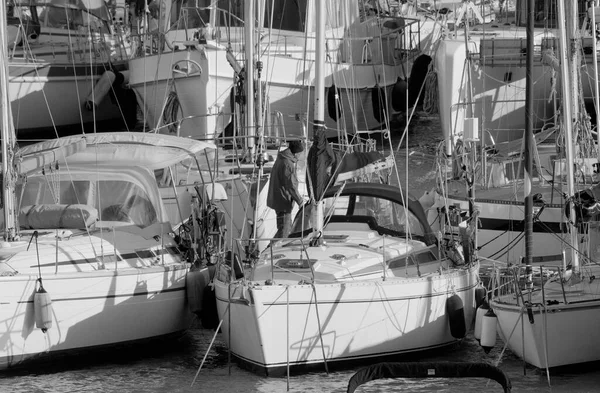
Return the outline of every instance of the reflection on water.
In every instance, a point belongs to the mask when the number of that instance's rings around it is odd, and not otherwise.
[[[26,369],[2,374],[0,381],[0,392],[195,392],[285,392],[287,388],[287,378],[266,378],[243,370],[234,364],[228,365],[228,351],[219,333],[194,386],[190,386],[215,332],[203,329],[196,323],[183,337],[149,345],[131,347],[117,352],[105,352],[58,359]],[[508,351],[503,354],[500,366],[510,377],[513,385],[513,392],[567,392],[571,393],[596,392],[600,383],[600,372],[597,364],[562,371],[551,376],[552,389],[548,388],[545,371],[527,368],[524,376],[522,362]],[[502,392],[501,386],[495,382],[477,378],[473,379],[406,379],[373,381],[359,388],[356,392],[479,392],[484,389],[491,392]],[[496,347],[486,355],[470,334],[460,346],[419,357],[404,358],[408,361],[462,361],[495,363],[502,352],[502,341],[498,341]],[[290,392],[345,392],[350,378],[358,368],[329,373],[313,373],[290,377]]]

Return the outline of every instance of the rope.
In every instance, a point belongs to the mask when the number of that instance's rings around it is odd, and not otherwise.
[[[167,125],[168,130],[170,134],[177,134],[178,113],[180,109],[180,105],[176,91],[171,91],[168,95],[164,108],[162,119],[163,125]]]
[[[435,114],[439,113],[438,98],[439,93],[438,90],[438,79],[437,74],[431,67],[425,79],[425,92],[423,106],[423,111],[428,114]]]

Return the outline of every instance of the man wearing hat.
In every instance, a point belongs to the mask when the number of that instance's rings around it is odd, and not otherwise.
[[[304,200],[298,191],[298,181],[296,173],[296,165],[298,160],[296,154],[301,153],[304,149],[302,141],[296,140],[288,141],[288,148],[279,152],[271,171],[268,197],[267,198],[267,206],[275,211],[277,216],[277,232],[274,238],[285,238],[289,236],[292,224],[291,215],[294,202],[302,207]]]

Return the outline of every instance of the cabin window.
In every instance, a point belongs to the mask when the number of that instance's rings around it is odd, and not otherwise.
[[[157,222],[157,216],[156,211],[152,204],[149,200],[146,192],[140,187],[130,182],[117,180],[107,180],[103,181],[98,181],[96,191],[97,207],[100,214],[100,220],[111,221],[121,221],[130,222],[139,226],[144,227]]]
[[[244,1],[238,0],[218,0],[218,5],[217,6],[219,10],[218,18],[219,22],[218,25],[225,27],[242,27],[244,18]]]
[[[308,0],[280,0],[276,1],[267,1],[265,5],[264,27],[292,31],[304,32],[306,25],[306,17],[308,4]],[[271,17],[272,19],[272,26],[271,23]]]
[[[535,27],[556,28],[558,27],[557,20],[557,0],[536,0],[534,5],[535,13],[535,19],[534,21]],[[518,26],[526,26],[527,22],[527,1],[521,1],[518,6],[517,10],[516,21]],[[584,20],[587,9],[588,0],[577,0],[578,3],[579,17],[580,24]]]
[[[95,29],[101,28],[104,26],[104,22],[99,18],[87,12],[77,9],[47,6],[37,6],[37,12],[39,16],[40,25],[44,27],[68,29],[76,29],[80,27],[85,27],[90,26]]]
[[[366,223],[372,229],[382,234],[394,236],[401,236],[405,234],[420,237],[425,236],[425,229],[416,216],[402,205],[386,199],[368,196],[352,195],[348,196],[333,197],[324,199],[324,209],[325,217],[331,217],[331,222],[341,223]],[[312,228],[311,221],[311,214],[312,204],[302,210],[295,218],[292,228],[292,232],[303,232]]]
[[[326,0],[325,10],[326,9],[325,17],[326,21],[326,27],[331,29],[341,27],[347,25],[344,17],[344,13],[346,9],[347,5],[343,2],[339,0]]]
[[[88,204],[90,185],[90,181],[61,181],[57,184],[51,187],[48,182],[41,178],[33,178],[28,180],[26,188],[21,201],[20,206],[24,206],[40,204]],[[16,194],[17,196],[21,195],[21,186],[18,184]]]
[[[100,180],[92,182],[88,180],[72,180],[49,181],[41,177],[28,178],[19,206],[24,206],[44,204],[85,204],[97,209],[99,213],[99,220],[106,221],[120,221],[144,227],[157,222],[157,214],[156,210],[150,201],[145,190],[132,182],[120,180]],[[22,185],[17,185],[16,195],[21,195]]]
[[[355,215],[365,215],[373,217],[376,220],[378,227],[386,229],[392,233],[408,233],[411,235],[422,236],[425,234],[422,226],[416,216],[410,212],[403,206],[388,200],[381,198],[358,196],[353,213]]]
[[[210,11],[211,0],[184,0],[181,2],[178,1],[174,3],[174,11],[170,18],[171,24],[175,24],[177,29],[190,29],[203,27],[210,23],[211,9]]]

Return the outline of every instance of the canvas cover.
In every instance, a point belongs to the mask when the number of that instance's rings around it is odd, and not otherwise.
[[[84,10],[105,21],[110,21],[110,17],[109,12],[104,0],[15,0],[14,4],[18,6],[49,6],[61,8],[76,9]]]
[[[163,168],[180,162],[207,149],[217,149],[213,143],[161,134],[133,132],[112,132],[71,136],[42,142],[21,148],[18,153],[23,163],[28,163],[22,167],[22,172],[29,172],[55,162],[73,164],[94,164],[99,163],[112,166],[128,166],[133,165],[146,167],[153,170]]]

